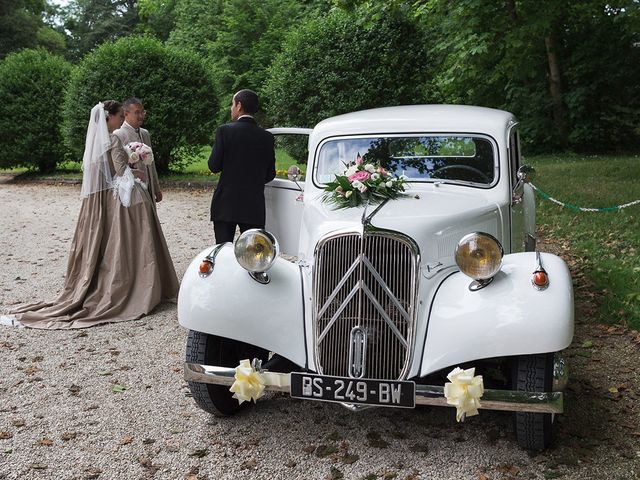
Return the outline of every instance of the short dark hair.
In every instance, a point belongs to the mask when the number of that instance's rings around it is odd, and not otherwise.
[[[104,110],[110,115],[114,115],[118,113],[122,107],[121,103],[115,100],[106,100],[102,102],[104,106]]]
[[[242,108],[245,113],[253,115],[258,112],[259,106],[259,101],[257,93],[248,89],[244,89],[237,92],[233,97],[236,103],[239,102],[242,104]]]
[[[128,109],[130,106],[135,105],[143,105],[143,104],[142,100],[136,97],[131,97],[127,99],[123,102],[124,109]]]

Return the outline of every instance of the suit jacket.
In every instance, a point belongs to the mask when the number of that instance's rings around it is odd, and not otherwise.
[[[265,226],[265,208],[264,185],[275,177],[275,153],[274,138],[271,133],[258,126],[252,117],[243,117],[234,122],[222,125],[217,129],[215,141],[208,163],[210,170],[214,173],[222,172],[214,193],[211,205],[211,220],[250,224]]]
[[[138,132],[132,127],[128,123],[124,122],[121,127],[113,132],[121,141],[124,146],[132,142],[142,142],[152,148],[149,131],[141,127]],[[147,185],[155,205],[156,192],[160,191],[159,181],[155,165],[155,161],[149,165],[144,165],[147,172]]]

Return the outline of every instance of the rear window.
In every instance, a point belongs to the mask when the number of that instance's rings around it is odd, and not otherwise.
[[[413,182],[442,180],[457,182],[490,185],[494,182],[496,166],[493,144],[488,138],[473,136],[387,136],[383,137],[366,137],[333,139],[322,144],[316,166],[316,181],[321,184],[332,181],[335,174],[340,174],[360,156],[365,163],[379,164],[394,175],[405,175]]]

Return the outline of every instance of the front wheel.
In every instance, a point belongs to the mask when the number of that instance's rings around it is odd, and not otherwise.
[[[258,358],[265,362],[268,358],[268,351],[246,343],[196,331],[189,330],[186,347],[185,358],[187,362],[222,367],[238,367],[240,360]],[[230,416],[247,407],[251,402],[239,403],[237,399],[233,398],[233,393],[229,391],[229,386],[223,385],[216,385],[199,382],[188,382],[193,398],[201,409],[218,417]]]
[[[519,356],[514,360],[513,373],[513,389],[521,391],[552,392],[554,361],[554,353],[544,353],[546,354],[526,355]],[[553,437],[554,416],[549,413],[515,412],[515,427],[518,444],[525,449],[537,451],[544,450],[551,444]]]

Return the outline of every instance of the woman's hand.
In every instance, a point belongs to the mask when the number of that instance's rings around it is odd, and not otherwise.
[[[146,183],[147,181],[147,176],[145,171],[140,169],[132,169],[132,172],[136,178],[140,179],[142,182]]]

